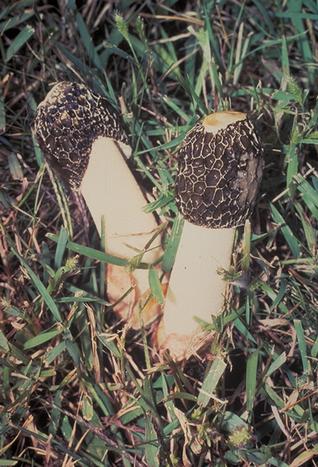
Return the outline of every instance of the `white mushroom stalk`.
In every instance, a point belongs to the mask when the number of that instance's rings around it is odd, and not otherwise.
[[[230,270],[235,230],[237,226],[243,225],[254,206],[262,173],[262,148],[252,123],[244,113],[229,111],[215,113],[207,116],[188,133],[177,154],[178,170],[176,181],[176,201],[180,212],[185,219],[182,236],[171,275],[167,293],[163,317],[157,335],[157,345],[161,351],[168,349],[175,359],[185,359],[197,351],[210,336],[200,325],[200,321],[211,323],[211,318],[220,314],[224,308],[227,283],[223,278],[222,272]]]
[[[70,188],[81,192],[100,234],[103,221],[105,225],[105,248],[108,253],[123,259],[129,259],[144,251],[147,244],[157,231],[158,226],[153,215],[144,212],[144,207],[147,201],[127,164],[126,159],[131,153],[127,137],[121,125],[119,117],[103,97],[95,94],[81,84],[66,82],[61,82],[55,85],[38,108],[34,124],[34,131],[48,163]],[[114,309],[125,319],[130,319],[130,323],[133,328],[140,327],[139,313],[142,307],[142,299],[149,295],[148,270],[137,269],[130,271],[117,265],[107,265],[107,290],[108,300],[114,304],[119,301]],[[145,252],[142,261],[152,263],[158,259],[162,253],[159,236],[150,249]],[[119,300],[131,287],[132,289],[123,300]],[[152,315],[156,314],[159,309],[154,309]],[[148,320],[149,316],[141,319]]]

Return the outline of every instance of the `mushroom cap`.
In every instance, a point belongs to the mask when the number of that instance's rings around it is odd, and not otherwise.
[[[209,115],[195,125],[187,134],[177,154],[178,167],[176,181],[176,203],[181,213],[187,221],[196,225],[212,228],[229,228],[242,225],[253,209],[261,179],[263,167],[262,146],[253,124],[244,113],[232,111],[218,112]]]
[[[120,117],[110,105],[105,98],[92,92],[85,85],[72,82],[63,81],[58,83],[52,88],[43,101],[39,104],[33,126],[33,131],[48,162],[65,183],[73,189],[79,188],[87,168],[93,143],[99,137],[109,137],[120,143],[128,144],[128,139],[121,125]]]

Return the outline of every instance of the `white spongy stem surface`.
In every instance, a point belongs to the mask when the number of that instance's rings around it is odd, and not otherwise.
[[[182,236],[171,275],[164,309],[163,324],[165,335],[176,334],[191,337],[195,331],[200,329],[194,318],[197,317],[206,322],[211,323],[211,317],[219,314],[222,310],[224,303],[224,297],[226,289],[226,283],[218,272],[220,269],[229,270],[231,260],[235,229],[209,229],[194,225],[186,221],[184,225]]]
[[[93,143],[89,164],[81,185],[81,191],[99,232],[101,233],[102,217],[105,221],[106,252],[124,258],[130,258],[136,255],[138,250],[142,250],[158,228],[154,216],[143,211],[147,202],[118,147],[111,138],[100,137]],[[159,256],[159,248],[145,254],[144,261],[152,261]],[[156,239],[154,245],[158,245],[160,239]]]
[[[104,219],[105,227],[105,246],[106,252],[115,256],[126,259],[130,259],[144,249],[147,243],[155,233],[158,226],[153,215],[143,210],[147,202],[139,186],[131,172],[125,160],[128,146],[121,145],[121,149],[112,139],[101,137],[94,142],[92,149],[88,166],[80,188],[83,196],[92,216],[99,233],[101,233],[102,219]],[[136,290],[137,296],[141,296],[149,288],[148,277],[148,270],[136,269],[130,274],[123,268],[112,267],[112,271],[116,271],[116,284],[114,280],[114,273],[108,275],[108,291],[111,301],[116,301],[132,285]],[[157,237],[152,245],[153,249],[143,256],[142,261],[153,263],[162,253],[160,246],[160,237]],[[121,154],[124,148],[125,155]],[[132,294],[130,300],[134,300]]]

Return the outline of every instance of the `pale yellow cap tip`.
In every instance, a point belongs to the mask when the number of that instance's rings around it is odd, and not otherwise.
[[[211,133],[215,133],[220,130],[225,128],[229,125],[239,121],[245,120],[247,116],[246,113],[235,111],[224,111],[212,113],[203,118],[202,124],[207,132]]]

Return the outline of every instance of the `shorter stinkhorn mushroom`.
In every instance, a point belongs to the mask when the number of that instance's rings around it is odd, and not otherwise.
[[[146,199],[128,166],[126,159],[131,153],[127,137],[122,127],[119,116],[103,97],[94,93],[82,84],[67,82],[59,82],[50,91],[44,100],[38,107],[33,130],[48,163],[62,180],[73,190],[80,191],[85,201],[100,234],[103,220],[105,224],[105,246],[107,253],[129,260],[139,252],[143,252],[147,244],[157,231],[158,226],[153,215],[145,213],[143,209],[146,203]],[[110,263],[107,267],[107,288],[108,300],[114,304],[119,301],[114,308],[124,319],[130,318],[133,327],[138,329],[140,322],[138,318],[140,299],[148,293],[148,271],[140,269],[131,271]],[[142,260],[153,264],[161,255],[160,241],[157,237],[156,243],[144,253]],[[131,293],[120,299],[131,288]]]
[[[157,345],[161,351],[168,349],[173,357],[180,360],[188,357],[193,353],[206,341],[207,335],[195,318],[205,322],[211,322],[211,317],[219,315],[224,307],[226,284],[219,272],[230,269],[235,228],[243,224],[253,210],[261,178],[263,165],[261,144],[253,124],[244,112],[224,111],[208,115],[188,132],[177,154],[176,201],[179,210],[185,220],[181,239],[169,283],[163,315],[156,338]]]

